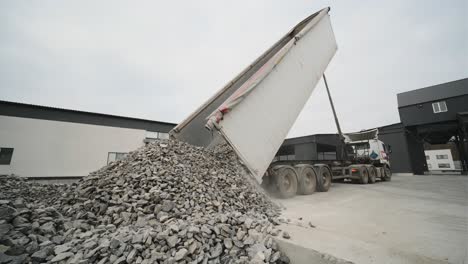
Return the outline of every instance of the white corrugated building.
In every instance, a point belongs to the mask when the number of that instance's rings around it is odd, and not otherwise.
[[[121,158],[127,153],[140,147],[153,138],[168,138],[168,132],[176,125],[171,123],[111,115],[64,109],[4,101],[0,101],[0,174],[12,174],[37,179],[74,179],[82,177],[114,160]]]

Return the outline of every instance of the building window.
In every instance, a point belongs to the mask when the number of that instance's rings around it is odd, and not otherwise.
[[[450,164],[448,163],[439,163],[438,166],[440,168],[450,168]]]
[[[108,157],[107,164],[108,164],[112,162],[120,160],[126,157],[127,153],[117,152],[110,152],[108,153]]]
[[[426,155],[426,160],[430,160],[430,156]]]
[[[147,141],[151,141],[155,139],[169,139],[169,134],[164,132],[160,132],[146,131],[146,139]]]
[[[157,139],[158,137],[158,132],[146,131],[146,139]]]
[[[158,137],[159,135],[159,139],[169,139],[169,134],[167,133],[159,132],[158,135],[159,133]]]
[[[446,103],[445,101],[442,101],[438,102],[432,103],[432,105],[434,113],[436,113],[447,112],[447,108]]]
[[[436,159],[440,159],[438,160],[443,159],[448,159],[448,155],[446,154],[442,155],[436,155]]]
[[[10,165],[13,153],[14,148],[0,148],[0,165]]]

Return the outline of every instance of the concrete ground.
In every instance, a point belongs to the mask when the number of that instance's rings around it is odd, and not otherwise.
[[[358,263],[468,263],[468,177],[450,175],[426,176],[394,176],[391,182],[378,182],[374,184],[363,185],[347,183],[333,183],[332,188],[327,193],[316,193],[306,196],[297,196],[291,199],[275,200],[286,207],[283,216],[291,220],[290,224],[281,227],[291,235],[290,242],[300,246],[328,254],[339,258]],[[316,227],[309,227],[309,222]]]

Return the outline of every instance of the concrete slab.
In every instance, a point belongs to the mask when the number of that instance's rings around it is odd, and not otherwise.
[[[363,185],[347,183],[334,183],[329,192],[303,196],[297,196],[291,199],[276,201],[286,207],[283,216],[292,220],[290,224],[281,226],[293,237],[287,242],[357,263],[468,263],[468,176],[425,176],[394,176],[391,182],[378,182],[374,184]],[[308,227],[310,221],[316,228]]]

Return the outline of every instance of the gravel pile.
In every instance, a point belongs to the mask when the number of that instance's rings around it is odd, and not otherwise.
[[[72,191],[72,187],[65,185],[45,185],[29,182],[19,177],[2,175],[0,178],[0,263],[26,263],[32,260],[37,263],[43,262],[53,254],[54,246],[64,243],[66,235],[64,232],[64,225],[67,221],[56,208],[60,208],[60,201],[58,198],[63,194]]]
[[[77,186],[64,187],[58,186],[42,187],[55,189],[44,195],[46,203],[37,202],[23,203],[30,212],[24,215],[14,204],[17,198],[25,196],[24,201],[42,200],[40,192],[28,191],[28,184],[21,181],[19,196],[5,196],[1,208],[13,208],[16,212],[11,213],[9,219],[0,219],[1,230],[8,241],[0,240],[0,252],[4,252],[3,258],[14,255],[23,257],[22,261],[62,263],[289,263],[289,259],[279,251],[272,237],[279,235],[281,231],[275,227],[280,223],[278,209],[250,178],[234,153],[228,148],[222,146],[210,151],[173,140],[161,140],[150,144],[131,153],[123,160],[114,162],[82,179]],[[20,230],[12,223],[21,216],[30,227]],[[13,245],[19,245],[24,251],[12,252]],[[29,193],[38,193],[38,196],[29,197]]]

